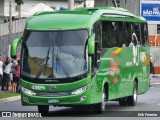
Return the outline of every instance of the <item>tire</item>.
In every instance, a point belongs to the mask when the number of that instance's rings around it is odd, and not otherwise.
[[[126,97],[124,98],[119,99],[119,105],[122,106],[127,106],[128,104],[127,98]]]
[[[138,92],[138,87],[137,82],[134,82],[133,95],[128,97],[127,102],[128,100],[128,105],[131,106],[135,106],[137,102]]]
[[[49,109],[49,105],[39,105],[38,108],[38,112],[41,113],[42,116],[46,116],[48,113]]]
[[[94,112],[97,113],[103,113],[105,110],[106,96],[105,92],[103,92],[102,97],[102,102],[94,105]]]

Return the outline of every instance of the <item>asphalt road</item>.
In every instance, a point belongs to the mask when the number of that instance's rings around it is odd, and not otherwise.
[[[160,119],[160,116],[159,117],[153,116],[154,117],[145,116],[145,119],[144,119],[143,115],[148,114],[156,115],[159,110],[158,115],[160,115],[160,86],[158,84],[156,87],[156,85],[152,87],[151,87],[149,91],[146,93],[138,96],[138,99],[137,106],[132,107],[128,106],[119,106],[118,102],[107,102],[106,105],[106,111],[102,114],[97,114],[89,113],[80,108],[59,107],[54,107],[50,106],[50,111],[47,118],[48,119],[58,118],[61,119],[65,118],[65,120],[72,120],[72,118],[80,119],[85,119],[89,120],[94,118],[94,119],[98,120],[100,119],[104,119],[106,120],[109,116],[109,119],[119,119],[117,120],[122,119],[119,117],[124,117],[123,120],[128,119],[126,118],[130,117],[130,120],[135,120],[135,118],[140,118],[141,120],[156,120]],[[0,111],[16,111],[20,112],[24,111],[33,111],[37,112],[37,107],[35,106],[21,106],[20,100],[17,100],[17,101],[1,103],[0,106]]]

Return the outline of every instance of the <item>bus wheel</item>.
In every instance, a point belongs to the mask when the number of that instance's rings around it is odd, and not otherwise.
[[[41,113],[42,116],[46,116],[48,113],[49,109],[49,105],[39,105],[38,108],[38,112]]]
[[[127,98],[126,97],[124,98],[119,99],[119,105],[122,106],[127,106],[128,104]]]
[[[103,92],[102,97],[102,102],[94,105],[94,112],[97,113],[103,113],[101,112],[105,111],[105,106],[106,100],[106,96],[105,92]]]
[[[128,105],[131,106],[135,106],[137,102],[138,93],[138,89],[137,82],[134,82],[133,95],[128,97]]]

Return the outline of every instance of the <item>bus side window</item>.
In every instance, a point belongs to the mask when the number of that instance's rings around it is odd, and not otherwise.
[[[110,45],[109,41],[110,37],[110,22],[108,21],[103,21],[102,24],[102,48],[105,49],[110,48],[109,47]],[[105,51],[104,49],[104,54],[105,52]],[[103,52],[103,51],[102,50],[102,52]]]
[[[123,22],[119,21],[102,21],[102,49],[103,47],[102,51],[103,49],[102,53],[104,54],[108,48],[117,47],[122,47],[123,44],[124,46],[125,42],[123,35],[124,31],[123,33]]]
[[[95,23],[94,26],[93,31],[95,34],[95,53],[92,58],[92,62],[93,60],[92,65],[93,70],[95,69],[93,68],[98,68],[99,66],[100,59],[101,53],[102,44],[101,40],[102,32],[102,28],[101,24],[102,26],[101,21],[100,23],[99,21]]]
[[[133,35],[132,39],[133,38],[132,40],[134,41],[134,45],[136,46],[140,46],[141,44],[141,39],[140,32],[141,34],[140,30],[141,32],[140,25],[139,23],[133,23],[133,27],[134,25],[133,30],[132,37]]]
[[[112,42],[112,46],[110,47],[119,47],[119,42],[118,29],[118,22],[113,22],[115,21],[111,22],[111,33],[110,42]]]
[[[127,47],[128,47],[131,41],[132,37],[131,27],[131,23],[127,22],[124,22],[124,31],[123,29],[124,33],[124,40]]]
[[[119,43],[118,47],[126,47],[126,43],[124,39],[124,34],[125,36],[124,31],[124,23],[120,21],[118,23],[118,39]]]
[[[145,46],[148,40],[148,31],[147,24],[145,23],[141,23],[141,41],[143,46]]]

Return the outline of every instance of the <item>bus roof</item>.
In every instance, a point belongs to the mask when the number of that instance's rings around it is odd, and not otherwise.
[[[37,30],[65,30],[70,29],[68,30],[76,29],[80,29],[92,27],[92,26],[96,21],[101,20],[123,21],[136,22],[146,22],[146,20],[144,18],[136,16],[128,11],[128,10],[122,8],[108,7],[99,7],[95,8],[81,8],[73,10],[56,11],[50,12],[43,12],[34,14],[29,20],[26,25],[26,29]]]

